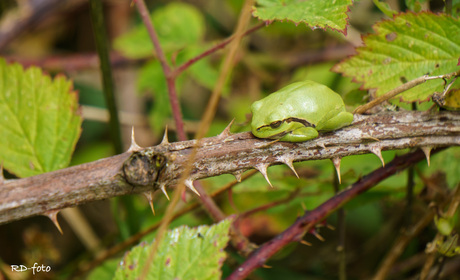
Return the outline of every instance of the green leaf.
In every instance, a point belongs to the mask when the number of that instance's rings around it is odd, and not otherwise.
[[[421,166],[426,169],[424,172],[432,176],[441,169],[446,175],[445,175],[448,185],[448,187],[454,189],[460,181],[460,172],[457,171],[460,170],[460,147],[454,146],[431,157],[431,168],[425,163]],[[437,167],[433,169],[432,167]]]
[[[115,272],[118,266],[119,260],[117,259],[109,259],[97,267],[93,270],[91,272],[86,279],[89,280],[103,280],[108,279],[106,280],[111,280],[114,278]]]
[[[267,21],[280,20],[278,21],[286,20],[291,21],[297,24],[302,22],[313,29],[320,28],[324,29],[329,28],[340,32],[346,35],[346,28],[348,21],[348,17],[346,13],[352,3],[352,0],[338,0],[334,1],[312,0],[307,1],[297,0],[258,0],[257,5],[253,13],[254,16],[262,20]]]
[[[152,263],[146,263],[152,251],[152,244],[141,243],[125,255],[116,273],[115,279],[137,279],[141,276],[146,265],[150,266],[146,279],[220,279],[221,275],[221,267],[226,257],[224,249],[229,239],[228,232],[233,219],[227,219],[219,223],[211,226],[202,226],[195,228],[191,228],[184,226],[169,231],[159,246],[157,253]]]
[[[405,3],[407,7],[411,10],[416,12],[420,12],[422,9],[422,4],[426,3],[427,0],[405,0]]]
[[[195,44],[203,38],[205,30],[204,18],[198,9],[193,6],[188,4],[175,2],[153,11],[151,18],[159,38],[160,44],[165,52],[170,52],[179,50],[190,45]],[[117,38],[114,43],[114,47],[125,55],[132,58],[140,58],[152,55],[153,47],[151,40],[144,25],[140,24],[131,31]]]
[[[357,82],[363,83],[366,89],[377,88],[376,94],[381,95],[406,82],[426,74],[437,75],[449,73],[458,70],[457,66],[460,55],[460,22],[452,17],[424,12],[419,14],[409,13],[400,14],[391,20],[382,21],[374,26],[376,33],[363,38],[365,46],[357,48],[357,54],[336,65],[333,70],[353,78]],[[410,102],[427,100],[434,91],[442,91],[444,84],[444,80],[438,79],[429,81],[405,92],[401,97],[403,101]]]
[[[165,122],[171,116],[171,107],[168,95],[168,90],[166,80],[161,65],[158,61],[152,61],[143,66],[139,75],[138,84],[139,91],[143,92],[144,91],[151,93],[154,98],[152,107],[149,113],[149,122],[155,133],[159,133],[163,130]],[[176,81],[176,90],[179,95],[184,81],[184,75],[180,75]]]
[[[0,115],[2,119],[0,126],[2,133],[0,140],[0,160],[8,171],[15,174],[19,177],[31,176],[63,168],[69,164],[72,153],[81,131],[80,127],[82,120],[78,110],[77,93],[72,90],[72,83],[62,76],[58,76],[53,80],[36,67],[31,67],[25,71],[20,64],[8,64],[0,58]]]

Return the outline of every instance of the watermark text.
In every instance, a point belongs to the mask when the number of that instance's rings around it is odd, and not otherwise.
[[[33,263],[35,264],[32,267],[28,267],[24,265],[11,265],[11,270],[14,271],[19,272],[23,272],[31,269],[34,276],[36,272],[49,272],[51,269],[51,267],[43,264],[42,265],[38,265],[38,263]]]

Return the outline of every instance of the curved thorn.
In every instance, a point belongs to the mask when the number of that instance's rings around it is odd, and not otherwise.
[[[141,147],[136,143],[135,138],[134,130],[134,126],[132,126],[132,127],[131,144],[128,150],[128,152],[130,152],[137,151],[142,149],[142,147]]]
[[[301,206],[304,212],[307,211],[307,208],[303,201],[301,202]]]
[[[317,143],[317,147],[318,146],[326,150],[328,150],[328,149],[323,142],[319,142],[321,143]]]
[[[385,168],[385,163],[381,153],[381,148],[377,146],[373,146],[369,148],[369,151],[373,153],[381,160],[383,168],[384,166]]]
[[[430,146],[423,146],[425,147],[421,147],[421,149],[424,153],[425,154],[428,166],[430,166],[430,158],[432,147]]]
[[[269,269],[273,267],[265,264],[263,264],[262,267],[266,269]]]
[[[44,215],[48,217],[53,223],[57,228],[62,235],[63,233],[63,232],[61,228],[57,219],[57,215],[59,212],[59,210],[53,210],[46,212]]]
[[[187,188],[188,188],[199,196],[201,196],[198,191],[197,191],[193,185],[193,181],[189,179],[186,179],[188,180],[184,180],[186,181],[184,182]]]
[[[264,177],[270,186],[273,188],[273,186],[270,181],[267,174],[267,169],[269,165],[270,164],[259,164],[254,167],[254,168],[258,170]]]
[[[331,230],[334,230],[337,229],[333,226],[329,224],[326,224],[326,227]]]
[[[170,199],[168,194],[165,188],[165,186],[163,183],[160,187],[161,190],[164,194],[168,200],[169,202]]]
[[[231,133],[230,129],[232,125],[233,124],[235,119],[233,119],[227,126],[219,135],[220,138],[225,138],[231,135]]]
[[[332,161],[336,170],[339,183],[340,185],[341,183],[341,177],[340,170],[341,158],[339,157],[335,157],[331,159],[333,160]]]
[[[314,229],[311,233],[319,240],[323,242],[326,240],[315,230]]]
[[[148,192],[144,192],[144,194],[148,201],[152,211],[155,216],[154,204],[153,203],[153,198],[154,192],[150,191]]]
[[[169,127],[165,126],[165,130],[163,138],[160,144],[160,145],[164,145],[169,144],[168,135],[168,128]]]
[[[236,172],[232,174],[234,175],[236,180],[238,181],[236,182],[241,182],[242,178],[242,172]]]
[[[293,165],[293,160],[288,158],[289,157],[283,157],[281,160],[281,162],[288,166],[293,172],[296,176],[298,179],[299,177],[299,176],[295,169]]]
[[[301,240],[300,243],[307,246],[312,246],[312,244],[304,240]]]

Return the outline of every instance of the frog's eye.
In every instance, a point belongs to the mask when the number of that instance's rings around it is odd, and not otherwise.
[[[271,128],[275,129],[279,127],[280,127],[280,126],[282,123],[282,121],[274,121],[276,122],[272,122],[270,125]]]

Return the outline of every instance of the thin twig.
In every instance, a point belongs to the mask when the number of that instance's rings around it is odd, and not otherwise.
[[[235,37],[234,35],[223,41],[212,47],[200,54],[190,59],[175,69],[173,75],[176,76],[183,72],[191,66],[196,62],[206,57],[223,48],[231,42]],[[265,23],[261,23],[247,30],[243,35],[244,36],[248,35],[261,28],[266,25]]]
[[[447,259],[443,256],[439,258],[438,263],[439,263],[437,268],[432,278],[432,280],[438,280],[444,267],[446,260]]]
[[[368,110],[378,105],[387,100],[388,100],[405,91],[429,80],[438,79],[449,79],[455,76],[460,76],[460,70],[456,71],[448,74],[435,76],[431,76],[425,75],[410,81],[399,86],[380,96],[364,105],[362,105],[356,108],[353,113],[356,114],[363,114]]]
[[[102,5],[101,0],[90,0],[91,16],[93,27],[96,46],[100,62],[101,73],[101,77],[103,84],[103,90],[105,98],[110,115],[110,119],[109,123],[110,127],[110,132],[116,153],[119,154],[123,152],[123,147],[121,135],[120,125],[114,91],[114,85],[109,56],[108,43],[107,45],[108,40],[105,29]]]
[[[153,25],[153,23],[150,19],[149,13],[144,1],[145,0],[136,0],[135,3],[139,13],[146,28],[153,44],[155,49],[156,55],[162,67],[167,83],[168,89],[169,99],[172,109],[173,115],[175,120],[178,139],[182,141],[188,140],[185,133],[182,114],[177,95],[177,92],[175,84],[175,80],[172,74],[172,71],[168,63],[165,55],[159,41],[157,34]]]
[[[391,249],[390,249],[380,265],[376,273],[372,279],[375,280],[381,280],[386,279],[389,272],[393,265],[396,261],[402,254],[409,243],[425,228],[431,223],[434,217],[434,211],[428,211],[418,222],[417,224],[410,228],[406,227],[406,229],[398,238],[394,243]]]

